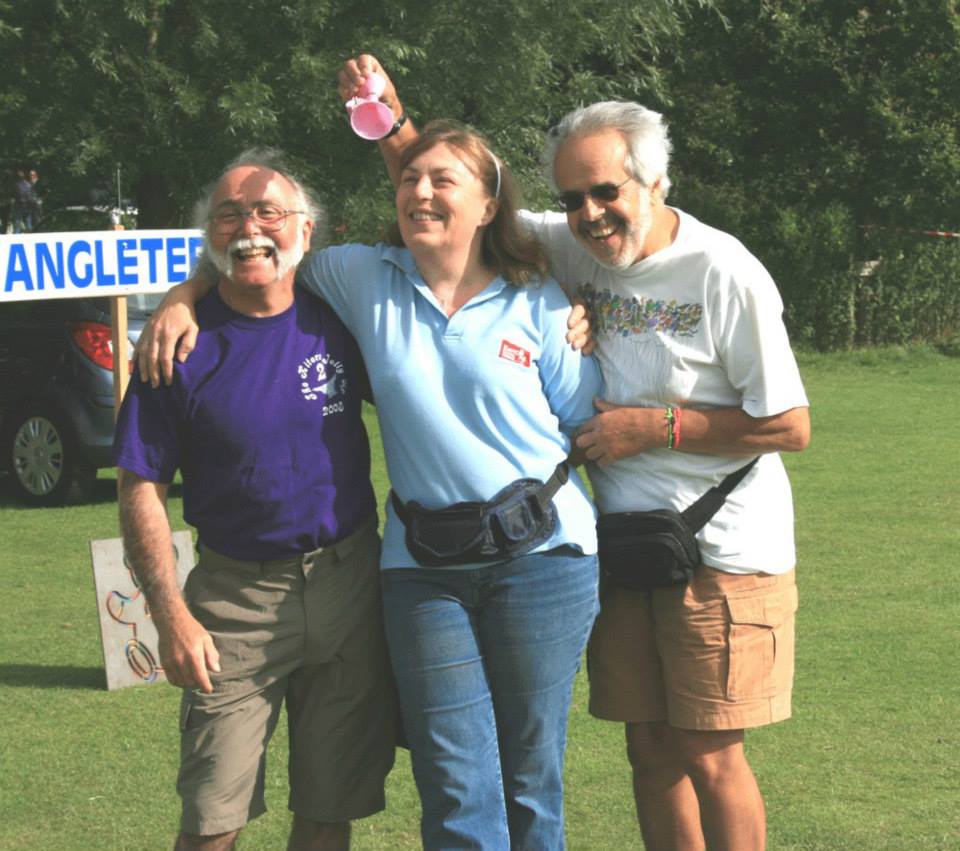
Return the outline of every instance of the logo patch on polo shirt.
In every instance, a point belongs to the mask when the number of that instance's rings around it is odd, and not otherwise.
[[[501,341],[499,356],[501,358],[510,361],[524,367],[530,367],[532,362],[531,353],[525,349],[505,339]]]

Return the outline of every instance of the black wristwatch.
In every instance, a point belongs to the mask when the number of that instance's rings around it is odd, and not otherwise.
[[[398,133],[407,121],[407,115],[404,111],[401,115],[395,122],[390,130],[382,139],[387,139]]]

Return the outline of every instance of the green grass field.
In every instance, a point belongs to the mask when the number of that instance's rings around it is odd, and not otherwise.
[[[960,665],[960,582],[956,566],[960,544],[960,362],[923,349],[801,356],[801,364],[812,406],[813,442],[807,453],[787,457],[796,502],[801,600],[793,720],[750,734],[747,749],[767,800],[770,851],[954,851],[960,848]],[[0,737],[0,849],[137,851],[169,848],[176,828],[177,690],[165,684],[106,692],[88,541],[118,536],[112,471],[104,472],[95,504],[64,509],[30,510],[16,506],[0,478]],[[567,818],[571,851],[616,851],[642,848],[633,818],[620,728],[590,719],[585,710],[586,682],[578,679],[567,763]],[[418,849],[418,805],[404,752],[390,778],[388,811],[355,826],[354,849]],[[282,849],[288,828],[284,734],[277,732],[268,773],[270,812],[245,830],[241,849]],[[170,512],[182,529],[176,498]]]

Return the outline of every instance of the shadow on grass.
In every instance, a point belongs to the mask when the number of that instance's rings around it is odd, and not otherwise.
[[[0,664],[0,685],[9,687],[87,689],[106,690],[106,672],[100,667],[53,666],[23,664]]]

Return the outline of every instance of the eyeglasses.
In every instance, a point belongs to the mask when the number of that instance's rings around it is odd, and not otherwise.
[[[573,190],[563,192],[556,196],[555,201],[563,212],[574,212],[582,208],[588,195],[596,201],[609,203],[619,199],[620,189],[628,182],[635,178],[629,177],[620,184],[608,183],[597,184],[591,187],[585,192]]]
[[[219,211],[210,217],[215,229],[222,233],[231,233],[241,226],[246,218],[251,218],[263,232],[274,232],[279,230],[284,226],[288,215],[305,214],[305,211],[287,210],[272,204],[256,204],[249,210],[231,207]]]

